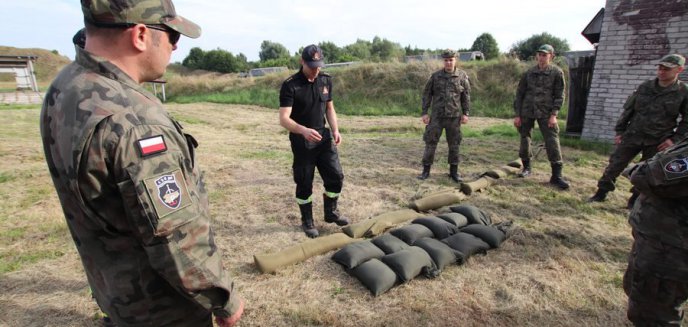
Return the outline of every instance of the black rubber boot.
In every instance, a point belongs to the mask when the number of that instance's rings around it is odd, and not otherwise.
[[[451,164],[450,167],[450,171],[449,176],[454,182],[459,183],[463,181],[461,177],[458,172],[458,165],[454,164]]]
[[[600,189],[598,188],[596,192],[593,196],[589,198],[587,202],[601,202],[605,201],[607,195],[609,191]]]
[[[518,172],[518,177],[524,178],[530,175],[532,171],[531,164],[529,159],[522,159],[523,167],[522,166],[522,170],[519,174]]]
[[[323,194],[324,218],[327,223],[334,223],[340,226],[344,226],[349,224],[349,219],[340,214],[338,210],[337,205],[338,197],[332,198],[329,197],[325,194]]]
[[[425,165],[424,164],[422,173],[418,176],[417,175],[417,179],[424,180],[428,178],[430,174],[431,165]]]
[[[315,238],[319,236],[319,233],[314,224],[312,213],[312,202],[307,203],[298,205],[301,213],[302,228],[306,235],[310,238]]]
[[[552,175],[549,183],[557,187],[562,190],[566,190],[569,189],[570,185],[562,178],[562,172],[563,164],[559,163],[552,163],[551,165],[552,171]]]

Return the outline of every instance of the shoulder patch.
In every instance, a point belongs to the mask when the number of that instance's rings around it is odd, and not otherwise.
[[[669,180],[680,178],[688,176],[688,158],[675,158],[672,160],[668,160],[662,162],[666,178]]]
[[[155,136],[138,140],[137,143],[141,156],[144,157],[163,152],[167,150],[167,147],[163,135]]]
[[[319,75],[327,77],[331,77],[331,75],[329,73],[321,71],[320,73],[319,71]]]
[[[155,176],[144,181],[145,186],[150,198],[154,205],[157,214],[160,219],[170,214],[191,204],[191,200],[188,191],[183,175],[180,169]]]

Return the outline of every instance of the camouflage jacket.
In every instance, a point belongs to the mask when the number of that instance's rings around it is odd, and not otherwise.
[[[624,104],[623,111],[615,127],[616,135],[623,135],[624,142],[634,142],[648,145],[661,143],[664,139],[671,138],[674,144],[688,136],[688,124],[686,120],[688,112],[688,85],[680,81],[666,88],[659,87],[656,79],[643,82]],[[677,123],[678,116],[682,119]]]
[[[684,139],[670,148],[657,154],[652,158],[638,165],[631,175],[631,181],[635,189],[641,193],[629,217],[629,222],[635,230],[647,236],[667,244],[684,249],[688,249],[688,139]]]
[[[550,65],[544,70],[540,70],[537,65],[528,70],[522,77],[519,83],[513,107],[516,117],[529,118],[547,118],[552,115],[557,115],[564,101],[564,95],[565,85],[563,73],[561,69],[555,65]]]
[[[120,326],[181,326],[208,325],[211,312],[218,316],[227,316],[238,310],[239,300],[230,277],[222,266],[220,253],[215,245],[209,217],[206,190],[194,158],[195,139],[183,132],[181,126],[169,116],[158,99],[139,85],[115,65],[78,48],[76,61],[63,69],[47,91],[41,113],[40,128],[47,163],[71,233],[96,300],[101,308]]]
[[[442,69],[432,74],[425,86],[422,97],[422,115],[427,115],[432,104],[432,117],[459,117],[463,114],[468,115],[470,111],[470,83],[467,75],[463,70],[456,69],[451,73],[447,73]]]

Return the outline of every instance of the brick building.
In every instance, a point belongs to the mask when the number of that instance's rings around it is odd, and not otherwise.
[[[622,106],[628,97],[642,81],[654,78],[656,70],[655,64],[662,56],[672,53],[679,53],[688,57],[688,0],[607,0],[596,57],[595,64],[585,116],[582,138],[611,141],[614,136],[614,126],[622,111]],[[688,70],[679,77],[684,81],[688,80]]]

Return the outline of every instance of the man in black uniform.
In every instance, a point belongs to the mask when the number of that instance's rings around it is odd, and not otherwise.
[[[342,141],[338,128],[337,118],[332,99],[332,87],[331,76],[319,70],[325,65],[322,51],[317,45],[309,45],[302,51],[301,69],[282,83],[280,94],[280,108],[279,113],[280,125],[289,130],[289,137],[293,154],[293,175],[296,186],[296,200],[301,211],[302,228],[308,237],[315,238],[320,234],[315,227],[312,215],[312,186],[316,166],[324,183],[325,192],[323,196],[325,221],[342,226],[349,224],[349,220],[340,214],[337,208],[337,201],[343,185],[343,174],[338,156],[337,147]],[[325,128],[325,116],[330,128]]]

